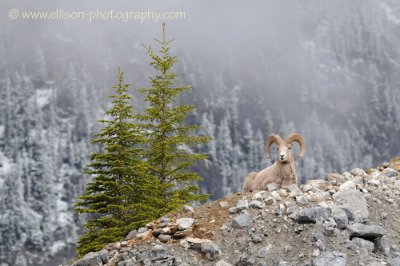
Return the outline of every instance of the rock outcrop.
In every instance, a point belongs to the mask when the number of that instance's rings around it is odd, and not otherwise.
[[[387,163],[375,168],[362,170],[357,168],[345,173],[328,173],[324,180],[313,180],[304,185],[280,189],[276,186],[270,185],[268,190],[242,194],[238,193],[225,198],[196,208],[186,207],[181,211],[155,221],[136,231],[132,231],[124,241],[110,244],[100,251],[88,254],[83,258],[75,262],[73,266],[105,265],[112,266],[155,265],[214,265],[218,266],[241,265],[312,265],[316,266],[345,265],[400,265],[400,172]]]

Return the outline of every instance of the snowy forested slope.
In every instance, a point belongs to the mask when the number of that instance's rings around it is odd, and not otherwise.
[[[286,135],[294,131],[301,133],[309,146],[304,161],[297,160],[300,179],[321,178],[322,173],[350,169],[354,166],[368,167],[399,154],[400,118],[400,5],[396,0],[307,1],[269,1],[253,6],[242,4],[228,9],[231,21],[218,20],[213,12],[209,14],[210,21],[197,25],[196,6],[184,6],[192,16],[184,23],[171,23],[169,33],[176,39],[173,51],[178,57],[176,68],[181,84],[191,84],[195,89],[181,100],[196,104],[198,108],[187,122],[203,124],[204,130],[200,133],[214,136],[216,140],[196,149],[209,153],[209,160],[195,167],[206,180],[200,184],[204,192],[210,193],[216,198],[240,190],[243,178],[249,172],[269,165],[264,156],[264,143],[267,135],[273,133]],[[134,91],[139,87],[148,85],[147,78],[151,73],[141,42],[147,43],[160,34],[160,25],[150,23],[141,27],[107,23],[86,25],[75,22],[37,22],[17,21],[0,28],[0,263],[11,265],[45,265],[48,258],[59,252],[59,260],[71,258],[74,242],[82,221],[72,211],[74,197],[81,192],[88,177],[81,174],[89,153],[94,147],[89,144],[92,136],[98,129],[97,119],[101,118],[110,101],[107,97],[115,80],[117,67],[121,66],[132,85],[132,93],[136,95],[133,103],[139,111],[143,106],[140,96]],[[231,18],[241,16],[240,10],[245,10],[254,15],[237,20]],[[215,7],[224,14],[224,6]]]

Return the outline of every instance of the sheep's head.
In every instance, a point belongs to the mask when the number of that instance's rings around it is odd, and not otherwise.
[[[270,155],[270,148],[273,143],[275,143],[277,148],[277,160],[282,163],[286,163],[289,162],[294,159],[293,156],[292,150],[293,144],[293,142],[298,142],[300,145],[301,150],[300,157],[304,157],[305,151],[305,144],[304,140],[302,136],[296,133],[292,133],[284,140],[278,135],[270,135],[268,138],[265,149],[266,151],[266,158],[269,159]]]

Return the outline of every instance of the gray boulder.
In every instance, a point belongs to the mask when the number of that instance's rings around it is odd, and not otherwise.
[[[193,225],[194,221],[194,219],[192,218],[179,218],[181,219],[177,219],[176,222],[178,225],[179,230],[183,231],[184,230],[188,229],[189,228]]]
[[[382,173],[386,178],[390,178],[395,177],[399,175],[400,175],[400,172],[399,172],[396,170],[392,168],[387,168],[383,170]]]
[[[129,240],[135,236],[136,236],[138,232],[136,231],[138,230],[133,230],[129,232],[125,239],[125,240]]]
[[[249,205],[250,208],[263,209],[265,207],[265,203],[258,200],[252,200]]]
[[[104,249],[101,250],[97,252],[91,252],[87,254],[82,258],[74,262],[71,266],[100,266],[108,262],[109,258],[109,256],[108,252]]]
[[[385,235],[381,237],[380,237],[375,240],[375,253],[380,254],[386,256],[388,256],[390,252],[390,245],[388,237]]]
[[[349,225],[347,228],[350,238],[357,237],[361,237],[361,238],[374,240],[386,234],[386,230],[380,226],[376,225],[367,225],[359,223],[354,223],[356,224]]]
[[[362,250],[366,250],[368,252],[372,252],[374,249],[374,243],[370,241],[361,238],[355,237],[352,239],[352,243],[357,247]]]
[[[365,176],[366,174],[364,170],[360,168],[356,168],[352,169],[350,173],[354,176]]]
[[[151,257],[155,259],[155,260],[159,260],[163,259],[168,258],[167,252],[167,248],[161,245],[155,245],[151,250]]]
[[[206,257],[209,261],[213,261],[217,259],[221,256],[221,251],[220,249],[215,243],[211,242],[205,242],[201,243],[201,251]]]
[[[232,227],[237,228],[242,228],[251,226],[253,222],[250,214],[246,211],[241,214],[233,218],[232,223]]]
[[[248,201],[245,199],[240,199],[242,200],[238,200],[236,205],[236,209],[239,211],[244,210],[249,208]]]
[[[353,221],[358,223],[365,222],[368,218],[369,214],[366,200],[364,196],[360,191],[354,190],[342,190],[333,195],[334,200],[338,203],[338,207],[339,207],[345,211],[349,221]]]
[[[300,223],[315,223],[319,220],[327,219],[328,217],[328,212],[326,208],[318,207],[314,207],[305,209],[299,211],[295,220]]]
[[[342,209],[337,207],[333,207],[331,213],[331,217],[333,218],[337,225],[337,228],[341,229],[345,229],[347,226],[348,222],[348,218],[345,211]]]
[[[400,266],[400,257],[396,258],[393,258],[389,259],[388,264],[390,266]]]

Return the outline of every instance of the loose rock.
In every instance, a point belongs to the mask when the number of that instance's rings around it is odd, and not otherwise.
[[[176,222],[178,225],[179,230],[183,231],[184,230],[188,229],[189,228],[193,225],[194,221],[194,219],[192,218],[179,218],[181,219],[177,219]]]
[[[352,242],[355,245],[359,248],[361,249],[365,249],[368,252],[372,252],[374,249],[374,243],[368,240],[366,240],[362,238],[357,237],[353,237]]]
[[[108,252],[104,249],[101,250],[97,252],[91,252],[87,254],[82,258],[74,262],[71,266],[100,266],[108,262],[109,258],[109,256]]]
[[[400,172],[399,172],[396,170],[392,168],[387,168],[383,170],[382,173],[386,178],[391,178],[396,177],[400,175]]]
[[[271,183],[267,185],[267,190],[270,191],[274,191],[278,189],[278,185],[274,182],[275,183]]]
[[[360,222],[365,222],[368,218],[369,214],[366,201],[364,197],[363,193],[355,190],[343,190],[333,195],[334,200],[337,202],[339,207],[345,211],[349,221]]]
[[[269,245],[267,247],[263,247],[258,250],[258,252],[257,257],[262,258],[266,258],[270,252],[271,251],[271,247],[273,246]]]
[[[264,202],[268,205],[274,204],[276,202],[274,198],[270,196],[266,198]]]
[[[201,249],[202,253],[206,255],[206,257],[209,261],[213,261],[217,259],[221,256],[221,251],[220,249],[215,243],[211,242],[205,242],[201,243]]]
[[[236,205],[236,209],[239,211],[244,210],[249,208],[248,201],[245,199],[241,199],[240,201],[239,199]]]
[[[375,240],[375,253],[377,253],[385,256],[389,256],[390,250],[390,245],[388,237],[385,235],[381,237],[380,237]]]
[[[158,238],[160,241],[160,242],[165,243],[169,242],[171,238],[171,236],[169,235],[159,235]]]
[[[244,213],[239,215],[234,218],[233,217],[232,223],[232,227],[237,228],[242,228],[251,226],[253,222],[252,221],[250,214],[246,211]]]
[[[364,170],[360,168],[355,168],[350,171],[350,173],[354,176],[359,176],[357,175],[364,176],[366,175],[366,174]]]
[[[186,205],[183,207],[183,210],[186,212],[194,212],[194,208],[192,206]]]
[[[309,208],[301,210],[299,212],[297,216],[296,221],[300,223],[316,223],[318,219],[319,220],[327,219],[328,217],[328,210],[321,207],[312,207],[314,208]]]
[[[347,260],[347,255],[343,253],[334,251],[333,252],[327,251],[323,252],[321,252],[321,254],[314,260],[313,265],[316,266],[346,266]]]
[[[251,200],[249,207],[250,205],[250,209],[251,208],[263,209],[265,207],[265,203],[257,200],[253,200],[252,202]]]
[[[339,191],[348,190],[354,190],[356,189],[356,185],[354,181],[348,180],[350,181],[347,181],[341,185],[340,184]]]
[[[296,200],[299,204],[304,205],[306,205],[308,203],[308,199],[307,195],[299,195],[301,196],[296,196]]]
[[[341,229],[345,229],[347,226],[348,222],[348,218],[345,211],[342,209],[337,207],[333,207],[331,212],[331,216],[334,220],[336,223],[338,228]]]
[[[354,223],[356,224],[349,225],[347,228],[350,237],[360,237],[366,239],[370,239],[374,240],[377,238],[381,237],[386,234],[386,230],[380,226],[376,225],[367,225],[359,223]]]
[[[327,173],[324,178],[326,181],[335,183],[340,184],[344,183],[346,180],[346,178],[344,176],[337,173]]]
[[[220,260],[214,265],[217,266],[232,266],[232,264],[227,262],[224,260]]]

